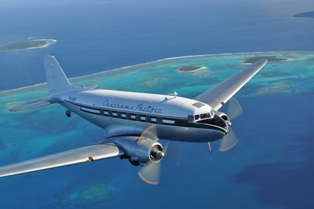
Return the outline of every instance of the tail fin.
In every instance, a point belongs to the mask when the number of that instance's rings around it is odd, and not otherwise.
[[[68,80],[58,62],[54,57],[54,55],[49,55],[44,58],[44,62],[46,75],[47,84],[50,95],[56,94],[62,92],[80,89],[80,87],[73,86]]]
[[[62,69],[57,61],[54,57],[54,55],[50,55],[45,57],[44,62],[46,74],[47,84],[50,95],[50,97],[43,99],[41,99],[16,106],[9,109],[9,110],[14,112],[21,111],[33,108],[52,104],[61,102],[60,101],[60,99],[55,94],[61,93],[63,92],[75,90],[88,90],[93,89],[97,87],[95,84],[82,87],[78,87],[71,84],[68,80]]]

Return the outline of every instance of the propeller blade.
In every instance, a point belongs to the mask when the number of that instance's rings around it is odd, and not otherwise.
[[[231,121],[239,116],[243,114],[243,111],[241,106],[239,102],[233,97],[229,100],[228,113],[229,114],[227,114],[230,120]]]
[[[148,165],[143,167],[138,173],[139,177],[145,182],[152,185],[157,185],[159,183],[160,173],[160,163],[151,163]]]
[[[164,155],[166,155],[168,148],[169,143],[168,141],[166,145],[163,149],[163,151]]]
[[[139,138],[137,142],[140,143],[140,142],[143,138],[147,138],[151,139],[155,141],[158,141],[159,139],[157,137],[156,125],[154,124],[151,125],[143,131]]]
[[[234,147],[237,143],[238,141],[236,136],[232,129],[229,126],[228,130],[228,134],[225,137],[221,139],[221,142],[219,150],[222,151],[227,151]]]

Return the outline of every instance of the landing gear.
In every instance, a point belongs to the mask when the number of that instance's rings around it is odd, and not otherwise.
[[[134,166],[139,166],[141,164],[139,162],[130,160],[128,161]]]
[[[209,151],[212,155],[212,150],[210,142],[208,142]]]
[[[72,111],[71,110],[67,110],[66,112],[66,116],[69,117],[71,117],[72,113]]]
[[[138,166],[141,164],[139,162],[131,160],[131,157],[126,155],[127,154],[124,154],[120,156],[120,160],[127,159],[128,159],[130,163],[134,166]]]

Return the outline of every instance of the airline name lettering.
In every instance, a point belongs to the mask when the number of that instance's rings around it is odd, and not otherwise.
[[[162,114],[162,110],[159,108],[152,106],[146,106],[142,104],[138,104],[137,106],[134,106],[111,102],[109,100],[105,100],[102,104],[103,106],[111,108],[123,109],[127,110],[138,111],[142,112],[151,113]]]

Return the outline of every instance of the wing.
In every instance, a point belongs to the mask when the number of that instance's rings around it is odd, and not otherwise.
[[[265,59],[254,63],[246,68],[227,79],[212,88],[208,90],[193,99],[209,104],[215,111],[219,109],[236,93],[259,71],[267,62],[267,60]]]
[[[123,153],[116,145],[112,144],[97,144],[67,151],[51,155],[30,160],[1,167],[0,168],[0,177],[8,176],[30,172],[36,171],[58,167],[64,166],[81,163],[90,162],[94,160],[98,160],[115,157],[122,155]]]

